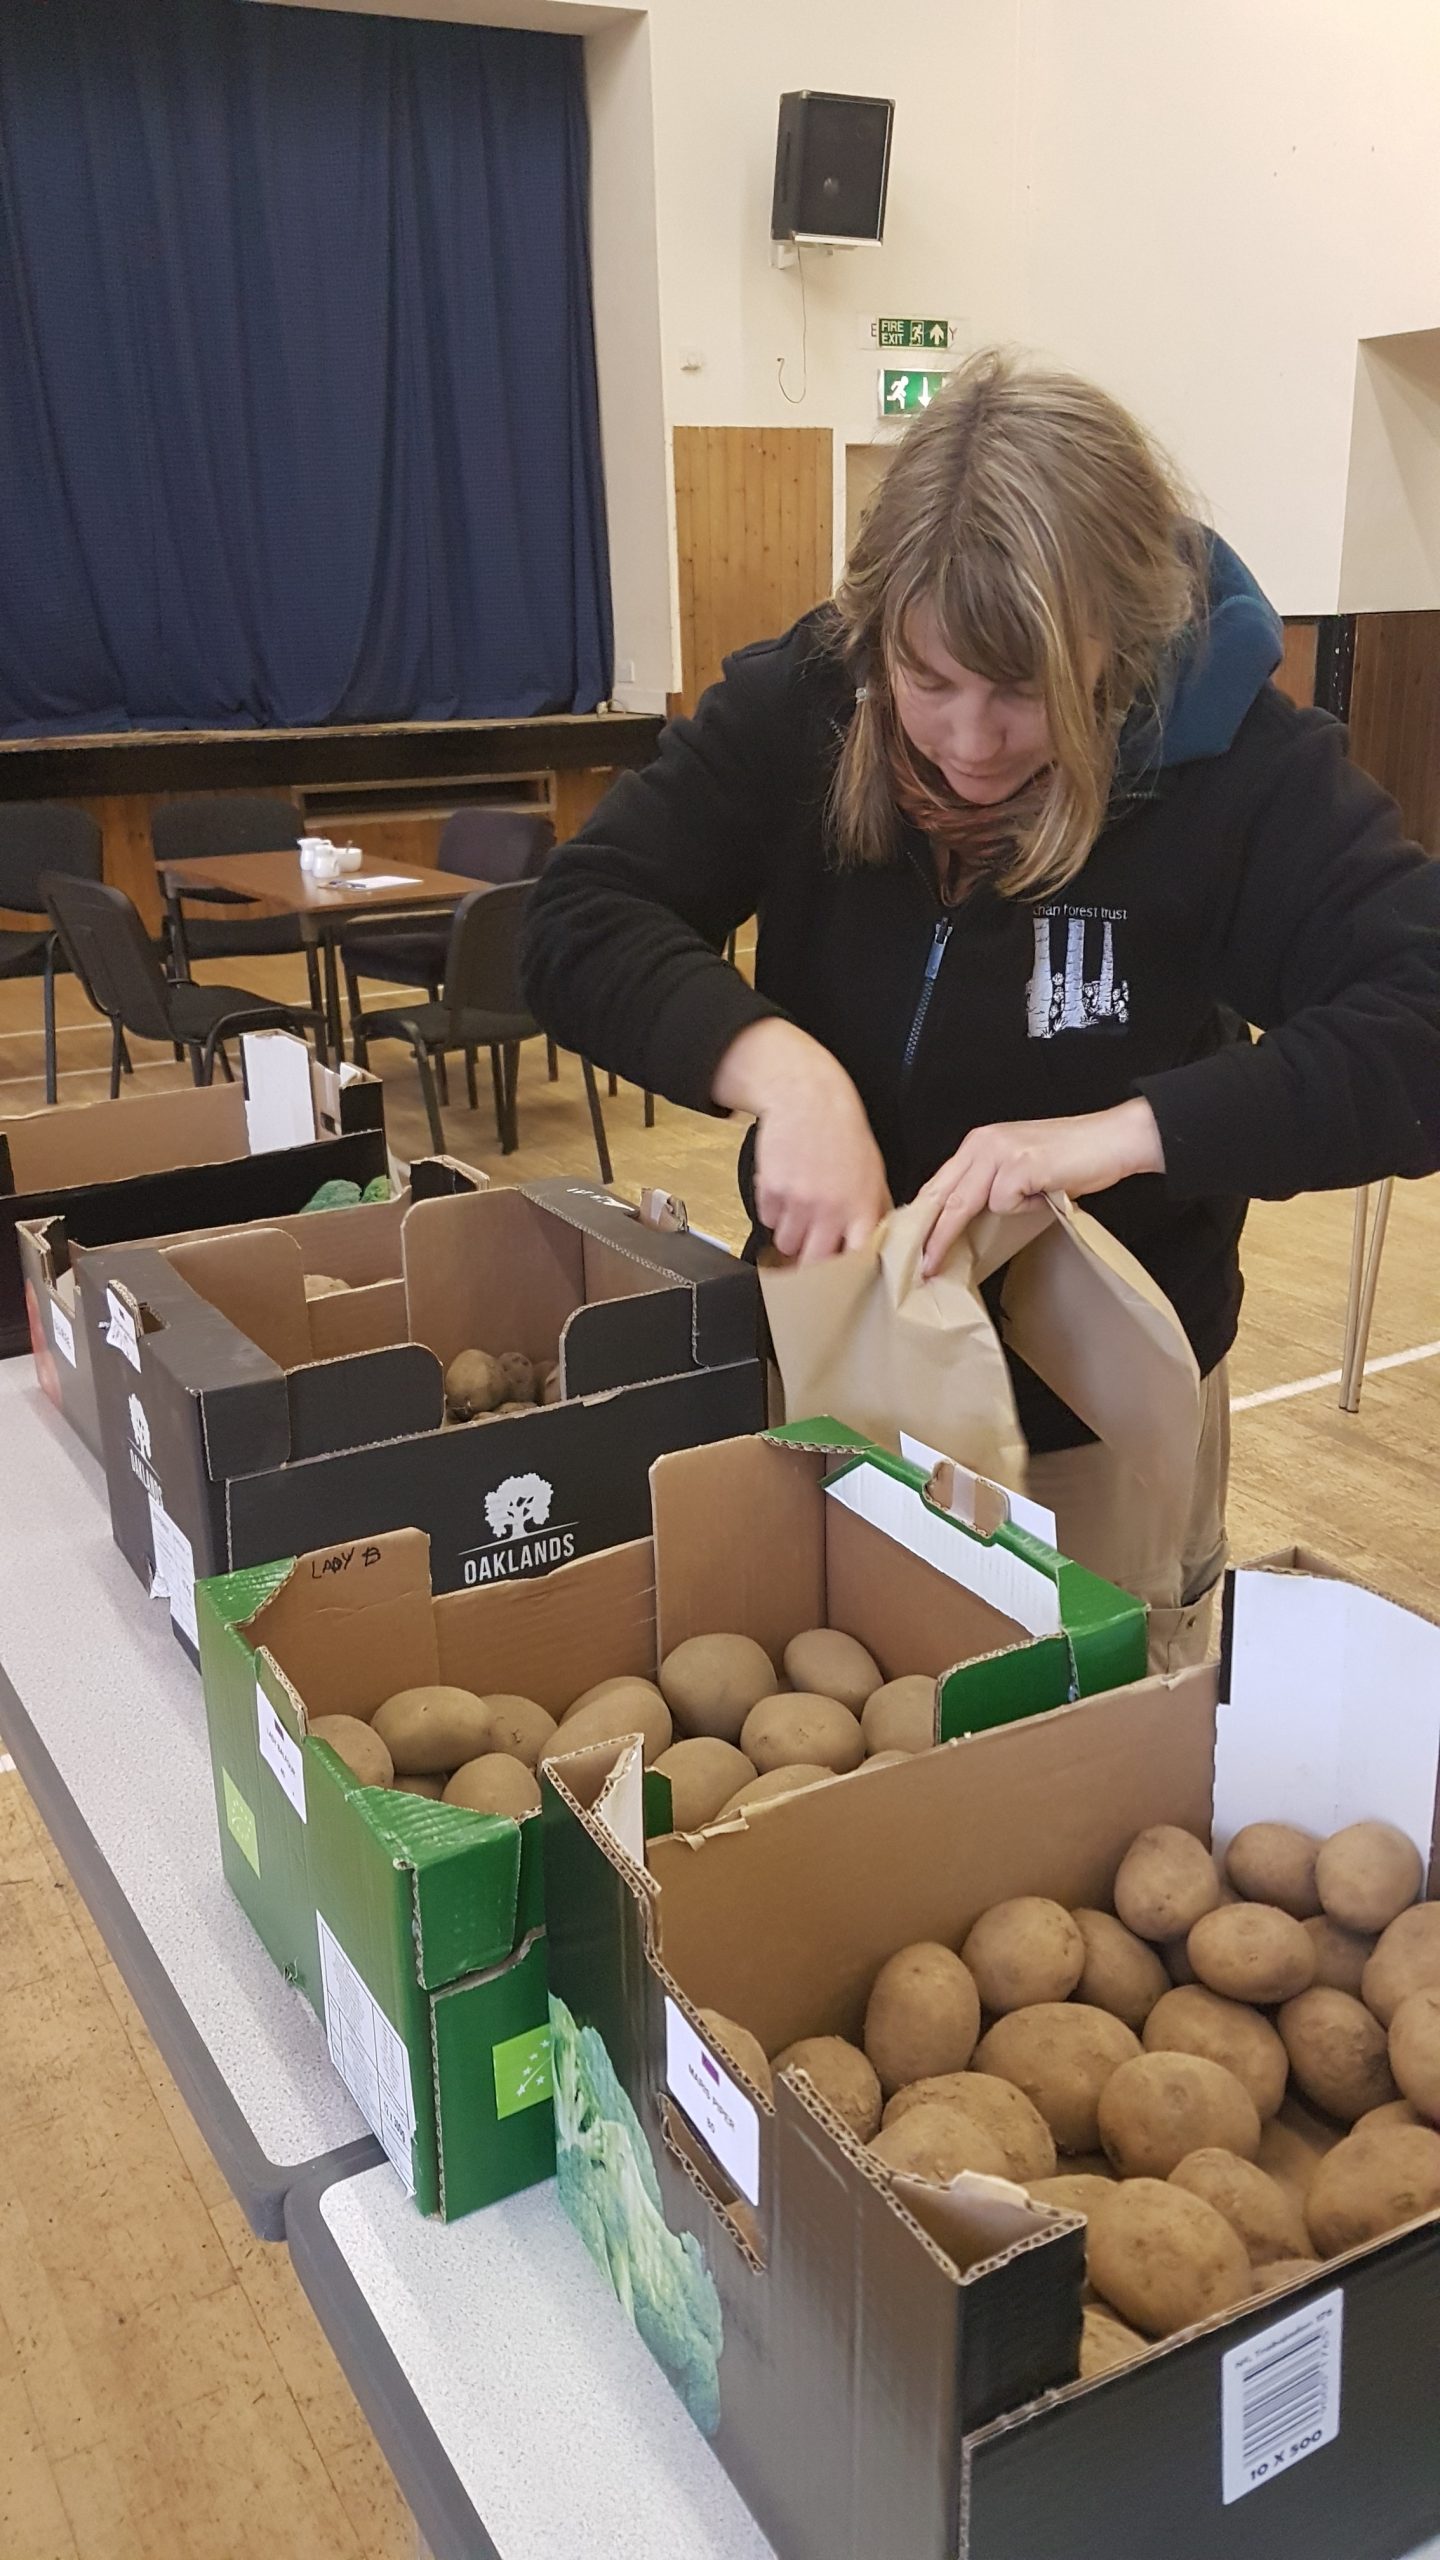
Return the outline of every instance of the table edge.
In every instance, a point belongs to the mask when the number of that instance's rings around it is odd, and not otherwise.
[[[295,2273],[344,2372],[434,2560],[503,2560],[368,2302],[324,2216],[321,2204],[326,2191],[375,2164],[365,2161],[348,2168],[322,2164],[290,2185],[284,2200],[284,2229]]]
[[[384,2153],[372,2136],[363,2135],[333,2151],[288,2165],[270,2161],[261,2147],[203,2037],[168,1975],[4,1668],[0,1664],[0,1735],[191,2113],[256,2237],[277,2242],[285,2236],[284,2198],[292,2185],[321,2169],[331,2177],[355,2174],[380,2162]]]

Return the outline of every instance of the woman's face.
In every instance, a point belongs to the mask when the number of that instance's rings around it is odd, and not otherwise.
[[[946,650],[933,609],[927,605],[913,616],[906,636],[915,667],[897,665],[891,683],[896,713],[913,748],[939,770],[958,799],[981,806],[1004,802],[1050,761],[1053,753],[1043,699],[1035,687],[994,684],[958,663]]]

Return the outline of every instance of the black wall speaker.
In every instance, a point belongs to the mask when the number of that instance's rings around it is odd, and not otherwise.
[[[772,214],[772,239],[877,242],[883,237],[894,101],[818,92],[795,92],[781,97]]]

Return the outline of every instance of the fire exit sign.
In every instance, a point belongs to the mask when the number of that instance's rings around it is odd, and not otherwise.
[[[959,324],[955,319],[890,316],[878,316],[867,322],[868,344],[883,350],[924,350],[934,354],[948,353],[955,347],[959,334]]]
[[[897,368],[882,368],[879,377],[879,411],[882,416],[893,417],[917,413],[927,408],[948,379],[945,372]]]

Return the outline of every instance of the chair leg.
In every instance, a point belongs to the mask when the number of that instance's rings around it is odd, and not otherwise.
[[[1352,1246],[1352,1276],[1347,1318],[1340,1400],[1341,1410],[1354,1415],[1359,1410],[1382,1253],[1394,1191],[1394,1178],[1387,1178],[1375,1189],[1375,1216],[1367,1253],[1363,1250],[1371,1197],[1369,1190],[1357,1191],[1354,1235]]]
[[[439,1094],[443,1104],[448,1107],[450,1098],[449,1091],[447,1058],[444,1049],[440,1048],[436,1053],[436,1071]]]
[[[653,1093],[650,1089],[646,1088],[643,1095],[644,1109],[644,1126],[648,1129],[653,1129],[655,1125],[655,1098]]]
[[[412,1044],[428,1123],[432,1150],[437,1156],[445,1153],[445,1136],[437,1098],[435,1081],[430,1060],[423,1041],[417,1037]]]
[[[506,1098],[503,1065],[499,1046],[491,1046],[490,1053],[496,1124],[497,1141],[504,1151],[506,1132]]]
[[[559,1071],[558,1050],[555,1041],[547,1036],[546,1047],[548,1080],[553,1083],[558,1080]]]
[[[225,1044],[221,1043],[216,1052],[226,1083],[233,1083],[235,1079],[232,1067]]]
[[[115,1099],[119,1098],[124,1048],[123,1030],[118,1017],[112,1017],[112,1035],[109,1098]]]
[[[478,1096],[476,1071],[477,1063],[476,1050],[473,1045],[467,1045],[465,1051],[465,1063],[468,1105],[472,1112],[478,1108]]]
[[[45,1085],[47,1106],[58,1101],[58,1073],[56,1035],[56,1005],[55,982],[56,936],[50,935],[46,940],[44,960],[43,995],[45,1056]]]
[[[133,1076],[134,1070],[127,1043],[122,1030],[120,1034],[120,1062],[123,1073],[127,1076]]]
[[[317,1013],[324,1013],[324,1000],[318,947],[313,943],[306,943],[304,949],[307,971],[310,1010]]]
[[[519,1150],[517,1097],[520,1050],[518,1043],[506,1044],[503,1055],[506,1110],[502,1153],[509,1154]]]
[[[593,1067],[588,1059],[582,1058],[581,1063],[601,1180],[607,1187],[613,1181],[613,1172],[599,1094]]]
[[[611,1070],[608,1075],[608,1095],[611,1100],[618,1097],[619,1087],[617,1074]]]
[[[193,1084],[198,1088],[208,1084],[210,1080],[200,1043],[187,1044],[187,1053],[191,1068]]]

